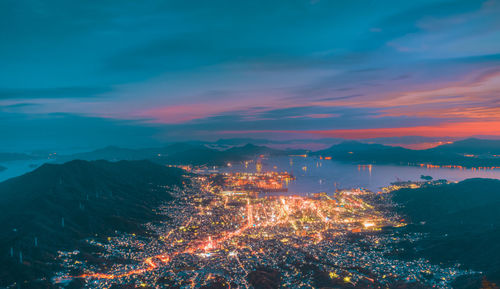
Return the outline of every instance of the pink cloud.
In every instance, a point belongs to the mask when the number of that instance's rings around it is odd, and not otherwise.
[[[500,121],[482,121],[478,122],[470,122],[448,123],[444,123],[432,126],[398,127],[363,129],[344,129],[322,130],[305,130],[301,131],[291,130],[258,130],[236,131],[220,131],[217,133],[226,134],[256,134],[273,133],[310,135],[322,137],[330,137],[350,139],[364,139],[386,137],[395,137],[413,135],[432,137],[468,137],[478,135],[500,136]]]

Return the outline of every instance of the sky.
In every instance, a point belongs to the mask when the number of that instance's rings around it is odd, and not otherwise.
[[[325,138],[365,139],[411,136],[463,138],[473,136],[500,137],[500,0],[337,1],[332,0],[244,1],[132,1],[2,0],[0,4],[0,135],[0,150],[95,147],[107,145],[144,146],[182,140],[212,140],[237,137],[278,139]]]

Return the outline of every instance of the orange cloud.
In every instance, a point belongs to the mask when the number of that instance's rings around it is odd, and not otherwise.
[[[385,137],[395,137],[415,135],[429,137],[453,137],[462,138],[480,135],[495,136],[500,136],[500,121],[491,121],[489,122],[470,122],[450,123],[438,124],[434,126],[397,127],[393,128],[354,129],[313,130],[252,130],[230,131],[219,131],[220,134],[275,134],[279,133],[283,134],[306,135],[321,137],[329,137],[349,139],[363,139]]]
[[[400,127],[396,128],[355,129],[318,130],[314,131],[304,131],[304,133],[315,134],[327,137],[338,137],[350,139],[359,139],[385,137],[393,137],[413,135],[432,137],[441,137],[445,136],[452,137],[466,137],[478,135],[500,136],[500,121],[494,121],[492,122],[471,122],[449,123],[433,126]]]
[[[433,82],[426,85],[419,85],[418,89],[411,89],[404,91],[376,92],[369,94],[362,98],[358,99],[323,101],[314,102],[313,105],[324,106],[337,106],[378,108],[383,109],[381,117],[390,116],[407,116],[449,118],[476,119],[500,120],[500,105],[499,101],[500,87],[500,70],[494,69],[486,71],[477,71],[471,72],[468,76],[463,79],[445,83]]]

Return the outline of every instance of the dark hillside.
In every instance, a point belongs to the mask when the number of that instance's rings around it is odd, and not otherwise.
[[[50,270],[48,265],[56,250],[79,248],[82,239],[90,237],[105,237],[115,233],[115,230],[139,233],[143,231],[141,224],[158,218],[154,210],[162,202],[170,200],[171,196],[163,186],[183,186],[183,170],[165,167],[146,161],[121,161],[116,163],[104,161],[86,161],[76,160],[60,165],[46,164],[30,173],[0,183],[0,249],[5,253],[0,255],[1,273],[0,280],[8,284],[15,280],[25,279],[29,280],[37,276],[47,275]],[[23,254],[23,264],[19,264],[19,253]],[[10,257],[11,248],[15,256]]]
[[[417,189],[402,189],[394,193],[394,200],[402,205],[400,213],[406,216],[411,224],[405,230],[428,233],[428,237],[418,242],[416,246],[408,249],[407,253],[413,257],[424,256],[435,262],[454,263],[459,263],[466,267],[474,270],[486,272],[489,279],[500,284],[500,210],[500,180],[486,179],[469,179],[459,183],[435,186],[424,187]]]

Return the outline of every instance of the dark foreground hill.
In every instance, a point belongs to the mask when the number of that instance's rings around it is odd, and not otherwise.
[[[406,253],[411,257],[425,257],[435,262],[450,264],[460,263],[464,267],[485,272],[488,279],[500,285],[500,210],[500,180],[486,179],[469,179],[459,183],[425,187],[417,189],[402,189],[394,193],[394,200],[402,205],[401,214],[405,215],[411,223],[405,230],[428,233],[428,237],[406,248]]]
[[[60,165],[46,164],[30,173],[0,183],[0,268],[0,286],[22,281],[26,288],[35,288],[34,279],[49,275],[53,268],[50,264],[56,251],[62,249],[82,249],[83,239],[88,237],[101,238],[114,234],[116,230],[137,233],[144,232],[140,224],[158,218],[153,209],[163,202],[172,198],[164,186],[182,186],[184,180],[182,175],[184,171],[155,164],[148,161],[123,161],[117,162],[76,160]]]

